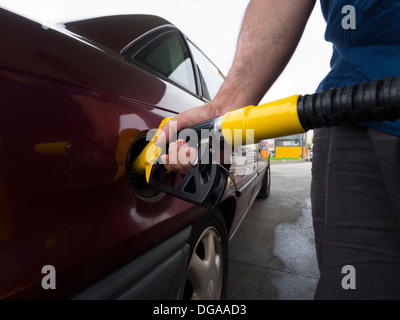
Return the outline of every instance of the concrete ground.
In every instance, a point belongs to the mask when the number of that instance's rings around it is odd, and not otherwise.
[[[275,163],[271,164],[271,192],[268,199],[257,199],[248,213],[243,224],[230,245],[230,258],[228,288],[228,299],[233,300],[312,300],[319,275],[316,258],[311,215],[310,190],[311,176],[311,162],[283,163]]]

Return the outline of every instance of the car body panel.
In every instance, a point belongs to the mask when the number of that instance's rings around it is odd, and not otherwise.
[[[0,55],[0,210],[0,298],[61,298],[70,296],[127,263],[142,256],[146,252],[188,226],[206,210],[168,195],[143,200],[132,192],[126,177],[126,160],[129,148],[140,136],[142,141],[150,129],[157,128],[162,119],[204,103],[204,99],[197,93],[189,92],[127,61],[120,52],[136,40],[169,23],[157,17],[131,16],[104,18],[66,24],[56,29],[48,29],[40,24],[0,8],[0,28],[9,31],[0,33],[0,41],[3,45]],[[234,216],[229,233],[232,238],[252,201],[258,178],[257,170],[259,165],[253,161],[244,172],[230,170],[237,187],[230,185],[226,190],[223,200],[232,199],[232,211],[225,214]],[[41,269],[46,265],[53,265],[57,272],[57,290],[44,290],[41,283],[44,276]],[[245,187],[242,197],[235,197],[235,189]]]

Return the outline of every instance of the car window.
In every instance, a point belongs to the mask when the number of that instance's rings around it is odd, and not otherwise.
[[[201,82],[202,92],[202,96],[210,101],[214,98],[218,91],[224,79],[223,75],[215,65],[194,45],[189,41],[188,41],[190,49],[194,57],[195,62],[197,66]]]
[[[196,86],[192,61],[187,47],[181,36],[175,32],[170,32],[157,38],[134,55],[133,61],[164,76],[187,89],[196,94]]]

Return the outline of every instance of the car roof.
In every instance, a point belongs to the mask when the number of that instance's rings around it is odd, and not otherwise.
[[[71,32],[107,48],[120,53],[128,44],[150,31],[163,26],[170,26],[173,24],[163,18],[153,15],[137,15],[131,14],[129,15],[118,15],[99,17],[64,23],[65,28]]]

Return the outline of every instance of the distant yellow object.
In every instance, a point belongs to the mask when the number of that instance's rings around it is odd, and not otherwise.
[[[262,157],[266,159],[266,157],[267,159],[269,155],[269,151],[267,149],[265,150],[261,150],[261,153]]]

